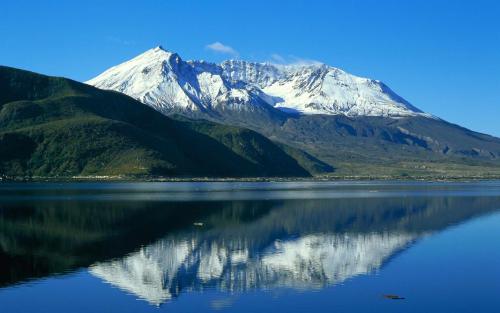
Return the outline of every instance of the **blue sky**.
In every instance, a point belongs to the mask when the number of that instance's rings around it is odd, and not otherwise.
[[[399,94],[421,109],[468,128],[500,136],[500,5],[495,1],[422,1],[345,0],[341,1],[219,1],[215,0],[197,1],[138,0],[134,1],[42,1],[2,0],[0,11],[0,64],[27,69],[46,74],[64,76],[82,81],[89,79],[106,69],[159,44],[178,53],[185,59],[203,59],[217,62],[231,57],[257,61],[284,60],[288,62],[301,59],[316,60],[341,68],[354,74],[382,80]]]

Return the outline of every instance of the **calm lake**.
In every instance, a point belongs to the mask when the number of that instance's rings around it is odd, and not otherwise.
[[[500,181],[463,183],[374,182],[218,183],[56,183],[0,184],[0,313],[70,312],[274,312],[490,312],[498,313],[500,309]]]

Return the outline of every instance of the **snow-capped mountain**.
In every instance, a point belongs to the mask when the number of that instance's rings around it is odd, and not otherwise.
[[[350,116],[403,116],[422,115],[423,113],[391,90],[385,85],[379,81],[355,76],[337,68],[322,64],[284,65],[253,63],[242,61],[226,61],[221,64],[225,78],[234,83],[241,81],[260,88],[266,96],[265,101],[274,107],[287,111],[292,111],[304,114],[324,114],[333,115],[342,114]]]
[[[133,97],[165,114],[177,112],[190,112],[276,110],[306,114],[317,114],[359,116],[385,116],[392,117],[426,115],[396,94],[380,81],[354,76],[339,69],[324,64],[282,65],[231,60],[218,64],[201,61],[184,61],[175,53],[167,51],[160,47],[156,47],[126,62],[111,68],[86,83],[102,89],[116,90]]]
[[[86,83],[100,88],[122,92],[157,110],[166,115],[178,114],[192,119],[204,119],[223,124],[244,127],[258,132],[271,139],[305,151],[335,167],[340,162],[346,162],[363,171],[368,163],[375,161],[385,163],[390,167],[396,162],[412,160],[416,162],[461,157],[490,160],[500,160],[500,141],[496,138],[473,132],[423,112],[413,106],[380,81],[355,76],[337,68],[317,63],[284,65],[280,64],[246,62],[242,60],[230,60],[218,64],[202,61],[184,61],[176,54],[157,47],[112,68]],[[353,168],[346,168],[350,176]]]
[[[115,90],[126,94],[166,114],[179,111],[196,112],[205,112],[215,109],[251,110],[269,105],[261,99],[261,91],[251,85],[237,86],[227,81],[224,77],[220,66],[202,61],[195,61],[185,62],[177,54],[165,50],[160,47],[156,47],[131,60],[110,69],[86,83],[102,89]]]

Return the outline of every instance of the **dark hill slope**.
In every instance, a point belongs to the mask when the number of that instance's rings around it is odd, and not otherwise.
[[[8,67],[0,67],[0,176],[60,176],[67,177],[77,175],[133,175],[247,177],[258,176],[306,176],[331,170],[329,166],[301,151],[276,144],[254,131],[202,121],[176,120],[167,117],[122,94],[102,90],[64,78],[50,77]]]

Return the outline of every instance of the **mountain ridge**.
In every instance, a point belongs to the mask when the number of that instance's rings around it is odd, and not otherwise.
[[[317,114],[357,116],[386,116],[390,117],[424,115],[430,117],[393,92],[389,87],[379,81],[351,75],[340,69],[323,64],[285,65],[250,62],[239,60],[229,60],[218,64],[202,61],[183,61],[178,54],[159,47],[147,51],[132,59],[111,68],[86,83],[102,89],[112,89],[126,94],[165,113],[178,109],[187,111],[222,110],[254,110],[258,109],[269,110],[275,109],[302,114]]]

